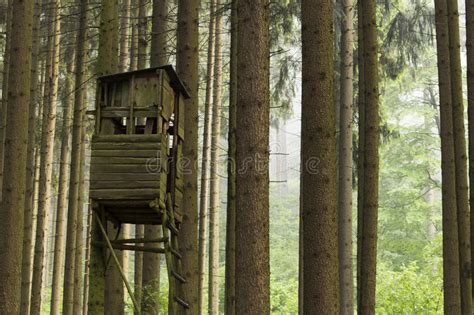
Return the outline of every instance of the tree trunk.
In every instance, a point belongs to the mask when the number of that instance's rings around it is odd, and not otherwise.
[[[460,273],[461,297],[461,310],[463,314],[472,314],[472,290],[471,267],[470,228],[470,215],[469,211],[467,167],[466,144],[465,136],[464,117],[463,95],[462,86],[462,74],[460,52],[459,15],[457,0],[450,0],[448,3],[448,18],[449,40],[451,75],[451,85],[453,125],[454,144],[455,160],[455,177],[458,224],[459,263]]]
[[[81,147],[84,140],[82,137],[82,131],[84,127],[85,109],[85,87],[87,68],[88,45],[86,39],[88,35],[87,29],[89,4],[88,0],[76,1],[79,8],[79,24],[76,37],[75,86],[77,87],[74,92],[74,111],[71,147],[71,162],[69,184],[69,195],[67,221],[66,244],[64,281],[63,306],[63,314],[69,315],[73,314],[74,304],[74,284],[76,245],[77,218],[78,198],[81,176]]]
[[[146,68],[147,60],[147,38],[146,40],[147,32],[147,0],[138,0],[138,46],[138,57],[137,55],[138,61],[138,69],[142,69]]]
[[[302,1],[302,32],[303,80],[302,93],[301,192],[301,207],[303,226],[303,270],[308,271],[303,273],[303,308],[305,313],[335,314],[339,313],[339,290],[337,228],[336,162],[336,135],[333,102],[333,55],[332,2],[328,0],[315,3],[311,1]]]
[[[235,315],[235,239],[236,203],[236,166],[235,162],[236,154],[236,141],[235,137],[236,131],[237,89],[237,6],[238,0],[232,0],[231,7],[231,31],[230,64],[229,109],[228,138],[228,174],[227,197],[226,241],[225,272],[225,314],[231,315]]]
[[[353,33],[354,29],[353,20],[353,4],[352,0],[341,0],[340,4],[344,13],[341,23],[341,48],[340,81],[340,117],[339,160],[338,171],[339,175],[338,186],[338,226],[339,266],[340,314],[345,314],[350,315],[354,313],[353,306],[353,290],[352,221],[352,120],[353,96]]]
[[[144,290],[142,300],[142,312],[148,314],[153,315],[159,313],[160,274],[160,270],[161,254],[149,253],[145,252],[143,255],[143,272],[142,285]],[[159,0],[154,0],[153,5],[152,35],[150,67],[154,67],[166,64],[166,42],[167,22],[166,20],[168,12],[167,7],[167,1]],[[146,225],[144,231],[144,239],[156,239],[161,237],[161,227],[154,225]],[[160,245],[155,243],[150,246],[158,248]]]
[[[185,101],[186,112],[185,119],[185,139],[183,147],[183,158],[189,162],[189,169],[185,173],[183,181],[185,189],[183,197],[183,208],[185,212],[180,229],[179,242],[182,253],[182,270],[187,281],[183,286],[184,298],[190,305],[189,314],[197,314],[198,300],[198,261],[197,257],[198,251],[198,216],[197,179],[198,173],[197,169],[198,153],[198,92],[199,78],[198,74],[199,66],[199,0],[178,0],[177,44],[177,71],[192,97]]]
[[[56,227],[54,250],[53,275],[51,301],[51,314],[59,314],[61,294],[61,282],[64,264],[65,238],[65,216],[67,204],[67,199],[69,179],[70,159],[71,151],[70,142],[70,138],[72,123],[73,105],[72,92],[74,89],[73,81],[74,63],[74,49],[69,47],[66,51],[67,65],[67,69],[65,87],[64,93],[66,96],[63,107],[63,122],[61,139],[62,141],[61,146],[59,179]]]
[[[88,309],[89,286],[89,270],[90,262],[91,240],[91,232],[93,213],[91,207],[89,207],[88,212],[87,226],[86,235],[86,243],[85,260],[84,277],[83,284],[84,282],[83,297],[83,314],[89,314]]]
[[[123,0],[122,3],[120,23],[120,51],[119,68],[119,72],[125,72],[129,67],[130,56],[129,58],[130,51],[130,32],[131,4],[131,0]]]
[[[236,208],[240,210],[236,222],[236,282],[235,286],[236,302],[236,314],[270,314],[270,304],[269,227],[269,152],[268,148],[269,138],[269,0],[240,0],[238,4],[238,16],[240,23],[238,29],[237,49],[238,53],[237,118],[236,141],[236,164],[237,168],[236,183]]]
[[[453,111],[451,85],[451,67],[449,47],[448,8],[446,0],[435,0],[435,12],[438,65],[439,94],[440,100],[442,167],[442,199],[443,233],[443,273],[444,311],[447,314],[461,314],[459,250],[458,235],[456,191],[455,186],[456,181],[455,172],[455,159],[453,129]]]
[[[168,24],[167,20],[168,16],[168,0],[153,0],[152,28],[151,41],[150,66],[153,67],[164,65],[168,63],[167,44]]]
[[[134,293],[135,299],[138,304],[138,308],[141,309],[141,304],[143,292],[143,282],[142,284],[143,276],[143,252],[135,251],[135,256],[134,279]],[[135,225],[135,238],[144,238],[144,225]],[[133,310],[135,315],[139,315],[137,310]]]
[[[220,240],[219,234],[220,218],[220,185],[219,174],[220,138],[222,98],[222,45],[221,41],[223,32],[222,7],[220,0],[216,0],[215,5],[215,53],[213,93],[212,130],[211,147],[210,172],[210,206],[209,211],[210,215],[209,226],[209,300],[208,306],[209,314],[214,315],[219,314],[219,282],[220,252],[219,248]]]
[[[470,206],[471,212],[474,208],[474,43],[471,39],[466,41],[467,55],[467,72],[468,104],[468,124],[469,138],[468,136],[469,144],[469,194]],[[466,0],[466,38],[472,39],[474,35],[474,0]],[[474,260],[472,259],[474,256],[474,232],[474,215],[470,215],[470,224],[471,262],[471,273],[474,269]],[[474,290],[473,292],[473,299],[474,297]]]
[[[361,262],[363,254],[362,249],[362,237],[363,217],[364,183],[364,163],[365,141],[365,108],[364,81],[365,83],[364,66],[365,62],[364,59],[363,26],[362,1],[358,1],[357,8],[358,6],[358,113],[359,117],[358,132],[358,155],[357,168],[357,267],[357,311],[360,315],[361,311],[360,295],[361,291],[361,276],[362,262]]]
[[[35,249],[32,284],[31,314],[40,314],[41,310],[42,296],[42,288],[43,274],[45,266],[45,255],[48,232],[47,218],[51,207],[53,163],[54,155],[53,156],[56,125],[56,118],[58,91],[59,51],[60,28],[59,15],[59,10],[60,4],[59,0],[54,0],[49,3],[49,7],[47,11],[49,15],[48,26],[48,36],[47,45],[48,49],[46,57],[46,69],[47,73],[44,91],[45,103],[43,109],[41,143],[41,159],[39,193]]]
[[[206,86],[204,124],[201,169],[201,177],[200,182],[201,186],[199,203],[199,231],[198,254],[198,288],[199,304],[198,306],[199,314],[203,314],[204,300],[204,290],[206,251],[207,247],[206,243],[208,227],[208,221],[209,191],[209,165],[210,155],[211,133],[211,125],[213,88],[214,68],[214,56],[215,50],[214,46],[215,30],[215,0],[210,1],[210,14],[207,57],[207,67]]]
[[[5,19],[6,24],[5,45],[4,49],[3,62],[2,90],[2,95],[0,107],[0,112],[1,116],[0,121],[0,201],[2,200],[1,195],[3,179],[5,144],[6,121],[7,119],[8,85],[9,80],[8,76],[10,64],[10,49],[12,29],[12,25],[11,21],[12,15],[12,0],[8,0],[7,4],[6,21]]]
[[[41,72],[41,67],[39,62],[40,30],[41,0],[35,0],[34,11],[32,35],[32,48],[30,94],[28,129],[28,143],[26,169],[26,181],[25,204],[24,222],[23,243],[21,281],[21,299],[20,314],[30,314],[31,283],[32,279],[33,241],[33,220],[35,176],[35,157],[36,135],[36,125],[38,102],[36,95],[37,90],[41,88],[38,84],[38,78],[41,73],[37,73],[39,68]]]
[[[11,39],[10,48],[16,53],[11,55],[8,80],[9,89],[8,94],[9,105],[7,109],[6,122],[7,127],[5,135],[4,168],[2,194],[2,201],[0,211],[0,220],[2,224],[0,228],[0,265],[0,314],[18,314],[20,308],[21,270],[25,192],[28,131],[28,117],[30,97],[31,56],[32,34],[33,0],[12,0],[12,29],[16,30],[16,34]]]
[[[135,20],[137,20],[136,7],[135,5],[135,13],[131,12],[133,13],[131,14],[134,19],[134,22],[132,23],[131,36],[130,57],[130,71],[136,70],[137,68],[138,42],[138,24]],[[132,2],[134,3],[137,1],[135,0]]]
[[[364,107],[365,111],[364,128],[364,148],[363,197],[362,210],[363,214],[362,233],[361,255],[360,286],[360,309],[363,314],[375,314],[375,301],[377,242],[378,189],[379,163],[379,124],[378,99],[379,95],[378,84],[378,68],[376,16],[376,4],[375,0],[364,0],[362,2],[364,74]]]

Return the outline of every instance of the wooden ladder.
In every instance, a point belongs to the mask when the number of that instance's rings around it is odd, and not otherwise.
[[[186,278],[182,275],[182,256],[179,250],[179,243],[178,238],[179,234],[179,230],[176,225],[174,210],[171,194],[167,193],[166,208],[162,210],[162,223],[163,237],[168,240],[165,244],[165,255],[168,273],[169,283],[169,292],[168,313],[173,315],[178,314],[186,314],[190,304],[184,300],[184,291],[183,286],[186,282]]]

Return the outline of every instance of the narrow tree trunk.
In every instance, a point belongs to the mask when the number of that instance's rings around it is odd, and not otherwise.
[[[130,49],[130,32],[131,4],[131,0],[123,0],[122,3],[120,23],[120,51],[119,68],[119,72],[125,72],[129,68],[129,64],[130,58],[129,59]]]
[[[138,308],[141,309],[141,305],[143,290],[143,252],[135,251],[135,258],[134,287],[134,293],[135,299],[138,304]],[[135,225],[135,238],[144,238],[144,225]],[[137,310],[133,310],[135,315],[139,315]]]
[[[58,92],[59,52],[59,41],[60,33],[59,10],[60,4],[59,0],[54,0],[49,3],[50,7],[47,11],[49,16],[48,33],[46,64],[46,69],[47,73],[44,94],[45,102],[43,110],[41,142],[41,159],[38,209],[34,260],[33,269],[32,294],[31,301],[31,314],[40,314],[41,310],[43,274],[45,266],[45,255],[48,232],[47,218],[51,207],[53,163],[54,155],[53,156],[56,125],[56,116]]]
[[[138,61],[137,62],[138,48],[138,23],[136,22],[137,18],[136,9],[136,5],[135,7],[135,13],[132,13],[133,19],[134,19],[132,24],[131,35],[130,57],[130,71],[136,70]],[[136,0],[134,0],[133,4],[134,2],[135,4]]]
[[[207,67],[206,86],[204,124],[201,169],[201,177],[200,181],[201,187],[200,193],[199,220],[199,232],[198,255],[198,271],[199,275],[198,282],[198,288],[199,304],[198,309],[201,315],[203,313],[204,299],[205,264],[206,256],[206,244],[208,219],[209,193],[209,165],[210,155],[211,133],[211,125],[213,88],[214,68],[214,56],[215,50],[214,46],[215,30],[215,0],[210,1],[210,16],[209,27],[207,59]]]
[[[74,111],[71,148],[71,162],[69,184],[69,191],[66,244],[64,283],[63,306],[63,314],[69,315],[73,314],[74,302],[74,283],[76,247],[77,214],[79,189],[81,177],[81,153],[80,149],[84,140],[82,138],[82,129],[84,128],[85,108],[85,87],[87,68],[88,45],[86,39],[88,34],[87,30],[88,18],[88,0],[77,0],[76,2],[79,8],[79,21],[78,32],[76,37],[75,84],[76,88],[74,94]]]
[[[340,100],[339,157],[338,203],[339,272],[340,306],[340,314],[352,315],[354,313],[353,306],[353,270],[352,266],[353,262],[352,249],[352,119],[353,97],[353,11],[353,4],[352,0],[341,0],[340,4],[344,13],[341,25],[341,53],[340,76]]]
[[[357,266],[357,274],[356,278],[357,282],[357,313],[361,314],[360,292],[361,294],[361,276],[362,262],[361,262],[363,254],[362,249],[362,237],[363,217],[364,183],[364,163],[365,141],[365,97],[364,92],[365,88],[364,83],[365,82],[364,67],[365,62],[364,59],[363,26],[362,1],[358,1],[357,7],[358,9],[358,114],[359,118],[358,129],[357,180]]]
[[[146,68],[147,54],[147,37],[146,39],[147,31],[147,0],[138,0],[138,45],[138,63],[137,65],[138,69],[142,69]]]
[[[269,254],[269,153],[268,149],[269,137],[269,0],[239,0],[238,7],[238,15],[239,21],[246,21],[239,24],[237,44],[238,58],[237,112],[236,149],[236,164],[237,168],[236,183],[236,208],[240,210],[236,222],[236,314],[269,314],[270,308],[270,296],[269,291],[270,277]]]
[[[5,133],[3,186],[2,191],[2,201],[0,211],[0,220],[2,224],[0,228],[0,265],[0,314],[18,314],[20,309],[21,272],[25,187],[28,129],[28,118],[30,94],[31,60],[33,0],[12,0],[12,27],[15,31],[15,35],[11,39],[10,50],[16,53],[11,55],[8,79],[9,90],[8,95],[9,102],[6,115],[7,128]]]
[[[222,100],[222,43],[221,43],[223,28],[221,0],[216,0],[215,37],[215,52],[213,98],[212,129],[211,151],[210,170],[210,195],[209,248],[209,302],[208,304],[209,314],[215,315],[219,314],[219,282],[220,252],[219,248],[220,240],[219,234],[220,218],[220,198],[219,161],[220,151],[219,147],[220,143],[221,116]]]
[[[232,0],[231,7],[231,32],[230,65],[229,108],[228,139],[228,174],[227,197],[226,241],[225,272],[225,314],[231,315],[235,315],[235,241],[236,203],[236,136],[236,128],[237,92],[237,21],[237,0]]]
[[[91,207],[89,207],[88,212],[87,226],[86,235],[86,246],[85,257],[84,278],[83,301],[82,306],[83,304],[83,314],[89,314],[88,309],[89,286],[89,270],[90,262],[91,240],[91,232],[93,213]]]
[[[470,229],[470,215],[469,211],[467,167],[466,142],[465,138],[464,115],[462,84],[462,74],[460,52],[459,15],[457,0],[450,0],[448,3],[448,17],[451,82],[452,107],[455,161],[456,194],[458,223],[458,231],[460,279],[461,291],[461,309],[463,314],[472,314],[472,290],[471,267]]]
[[[304,249],[303,262],[303,286],[304,290],[303,303],[304,313],[333,314],[339,313],[339,287],[337,237],[336,157],[336,135],[333,103],[333,49],[332,2],[328,0],[316,3],[309,1],[302,1],[302,23],[303,65],[302,109],[301,176],[301,208],[303,224],[303,245]]]
[[[21,289],[21,299],[20,314],[30,314],[31,283],[32,279],[33,239],[33,220],[35,176],[35,161],[36,131],[36,124],[38,103],[37,96],[37,90],[42,88],[38,86],[39,71],[37,70],[41,68],[39,61],[40,31],[41,0],[35,0],[34,11],[32,35],[32,48],[30,94],[29,114],[28,125],[28,142],[26,172],[26,181],[25,204],[23,240],[22,265],[21,278],[22,276]]]
[[[56,227],[54,250],[53,275],[51,301],[51,315],[59,314],[61,294],[61,282],[64,269],[65,233],[65,216],[67,204],[67,199],[69,179],[70,159],[71,152],[70,141],[70,137],[72,125],[73,103],[72,93],[74,89],[73,81],[74,63],[74,49],[69,47],[66,51],[67,65],[67,69],[65,87],[64,93],[66,96],[63,107],[63,124],[62,128],[59,179]]]
[[[379,154],[378,155],[379,143],[379,124],[378,99],[379,95],[378,86],[378,69],[376,15],[376,4],[375,0],[362,0],[363,30],[364,84],[364,105],[365,109],[364,144],[364,160],[363,199],[362,208],[363,214],[361,251],[362,255],[360,276],[361,280],[360,286],[360,307],[362,314],[375,314],[375,296],[376,278],[377,236],[378,196]]]
[[[168,16],[168,0],[153,0],[152,28],[151,41],[150,66],[153,67],[159,66],[167,64],[168,57],[167,53],[167,49],[168,41],[167,43],[168,24],[167,20]]]
[[[198,75],[199,65],[199,0],[178,0],[177,44],[177,71],[192,97],[185,101],[186,112],[185,119],[185,139],[183,147],[183,158],[189,160],[189,167],[183,179],[185,189],[183,197],[183,208],[186,212],[180,229],[179,242],[183,257],[182,262],[183,273],[187,281],[183,286],[184,298],[190,305],[189,314],[198,314],[198,292],[197,288],[198,282],[198,263],[197,259],[198,249],[198,209],[197,186],[198,134],[198,91],[199,79]]]
[[[471,39],[466,41],[467,53],[467,72],[468,104],[468,115],[469,147],[469,194],[470,206],[471,212],[474,208],[474,43]],[[466,0],[466,38],[472,39],[474,35],[474,0]],[[471,262],[471,273],[474,269],[474,259],[473,261],[474,253],[474,215],[471,214],[470,219],[470,224]],[[474,289],[472,295],[474,299]]]
[[[5,43],[5,47],[3,58],[3,65],[2,88],[2,95],[0,107],[0,112],[1,116],[0,121],[0,190],[2,192],[3,174],[4,165],[5,143],[5,136],[7,116],[8,94],[8,88],[9,76],[8,76],[10,64],[10,44],[12,31],[12,25],[11,21],[12,13],[12,0],[7,1],[6,26]],[[0,191],[0,201],[2,196]]]
[[[149,253],[145,252],[143,255],[143,273],[142,284],[144,291],[142,301],[142,312],[147,314],[154,315],[159,313],[160,276],[160,270],[161,254]],[[159,0],[153,0],[152,36],[150,58],[150,66],[154,67],[166,64],[166,41],[167,23],[166,18],[168,13],[167,6],[167,1]],[[144,239],[158,239],[161,235],[161,227],[154,225],[146,225],[144,231]],[[152,247],[160,247],[160,244],[153,244]]]
[[[451,87],[451,72],[449,46],[448,13],[447,0],[435,0],[435,12],[438,65],[439,94],[440,100],[441,135],[442,185],[443,249],[443,281],[444,303],[444,312],[447,314],[461,314],[459,250],[458,235],[456,191],[455,186],[456,181],[455,172],[455,159],[453,129],[453,111]]]

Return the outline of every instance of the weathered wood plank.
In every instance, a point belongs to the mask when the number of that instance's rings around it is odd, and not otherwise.
[[[114,156],[104,157],[98,157],[92,156],[91,161],[91,165],[108,164],[106,165],[115,164],[121,164],[144,165],[153,165],[153,167],[157,167],[161,164],[159,164],[159,158],[153,156],[147,157],[118,157]]]
[[[159,170],[154,168],[156,167],[145,164],[141,165],[125,164],[112,164],[108,165],[104,164],[92,164],[90,168],[91,173],[96,175],[102,173],[134,173],[155,174],[159,174]]]
[[[91,156],[94,157],[131,157],[138,158],[159,157],[160,155],[160,151],[158,150],[135,150],[131,151],[127,150],[92,150],[91,152]]]
[[[111,189],[118,188],[116,189],[137,188],[155,188],[160,189],[160,183],[158,180],[154,181],[139,181],[135,180],[123,181],[109,181],[95,180],[90,182],[91,189]]]
[[[160,174],[158,173],[121,173],[120,172],[116,173],[99,173],[91,172],[91,181],[112,181],[117,180],[115,181],[129,180],[158,181],[160,180]]]
[[[92,145],[92,150],[127,150],[131,151],[138,150],[159,150],[161,145],[159,144],[161,143],[154,143],[150,142],[148,143],[144,142],[144,143],[110,142],[93,142]]]
[[[159,189],[90,189],[90,195],[92,199],[128,199],[147,199],[151,200],[159,197]]]
[[[160,143],[163,135],[155,134],[135,134],[131,135],[121,134],[115,134],[113,135],[94,135],[92,141],[95,142],[107,142],[130,143],[144,143],[148,142],[155,143]]]

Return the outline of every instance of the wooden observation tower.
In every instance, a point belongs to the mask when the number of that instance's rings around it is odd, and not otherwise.
[[[171,65],[99,77],[97,84],[96,107],[94,114],[96,118],[96,127],[92,142],[90,184],[90,200],[97,220],[110,251],[121,273],[136,308],[137,304],[116,257],[112,249],[151,252],[165,255],[167,264],[169,283],[169,314],[184,314],[189,307],[183,296],[182,286],[186,281],[182,274],[178,237],[182,213],[187,209],[182,209],[183,189],[183,177],[182,147],[184,139],[184,100],[190,96]],[[163,237],[157,240],[137,239],[110,240],[104,227],[108,220],[118,227],[122,224],[150,224],[162,226]],[[151,243],[163,243],[160,248],[146,246]]]

